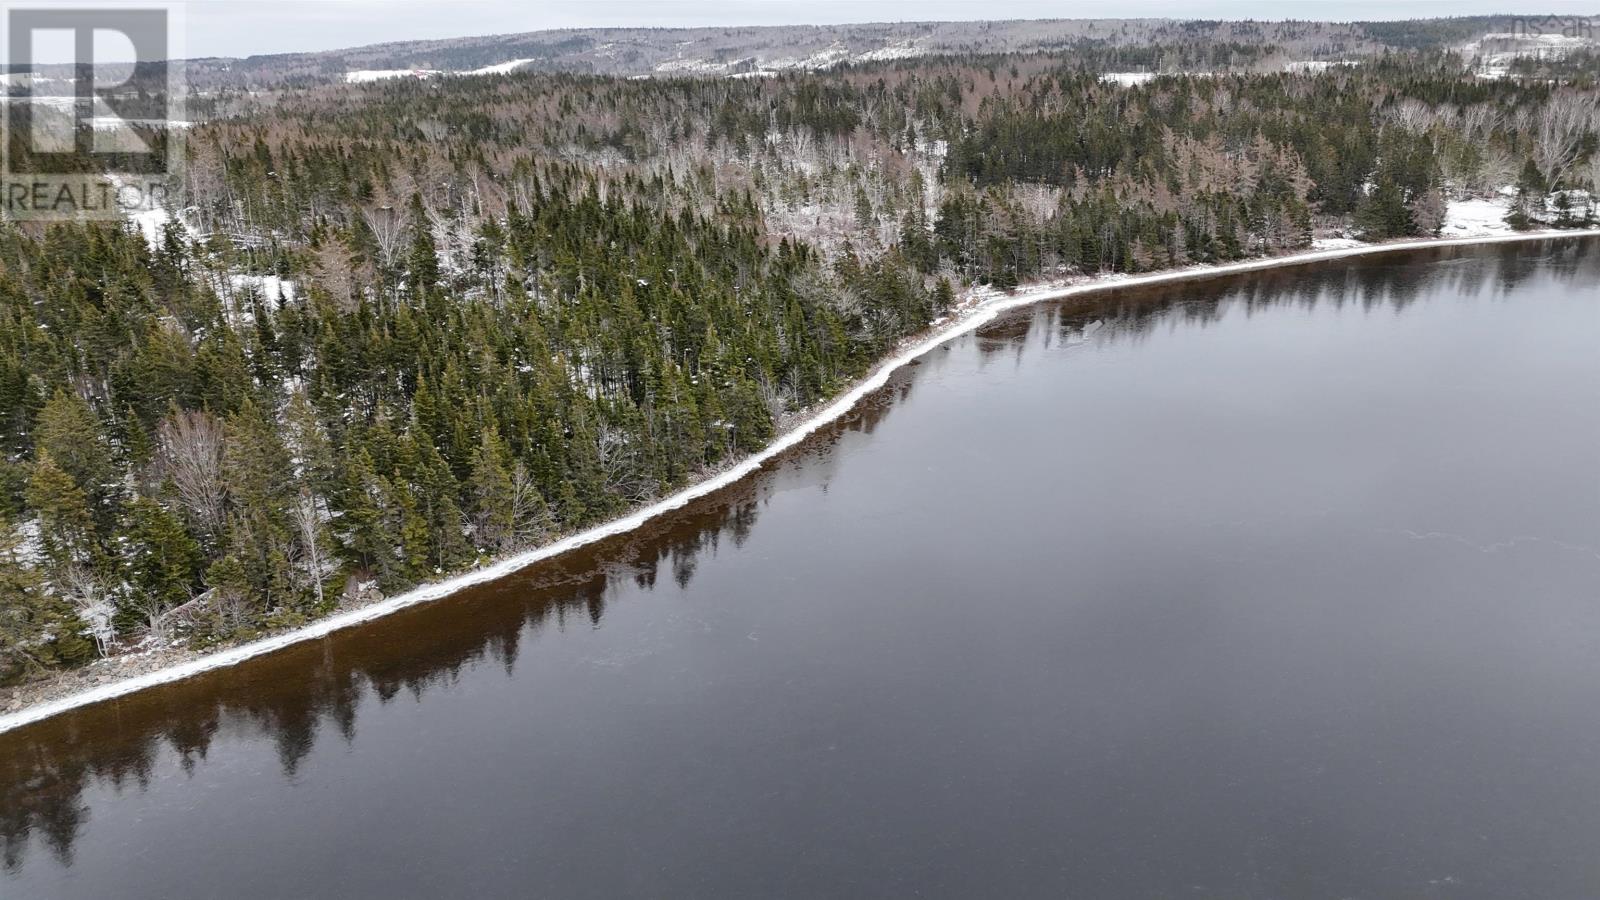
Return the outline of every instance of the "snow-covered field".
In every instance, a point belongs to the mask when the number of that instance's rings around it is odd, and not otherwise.
[[[154,128],[163,127],[180,128],[188,128],[193,126],[192,122],[180,120],[154,119],[125,119],[113,116],[95,116],[90,119],[90,126],[97,131],[113,131],[130,125]]]
[[[1513,229],[1504,220],[1511,207],[1510,199],[1502,197],[1494,199],[1477,199],[1450,201],[1447,205],[1446,217],[1440,233],[1443,238],[1506,234],[1512,233]]]
[[[360,84],[403,78],[423,79],[439,76],[480,76],[508,74],[534,61],[532,58],[519,58],[488,65],[473,70],[449,71],[430,69],[357,70],[345,72],[345,83]]]
[[[1511,187],[1504,187],[1495,198],[1451,201],[1447,204],[1447,214],[1440,234],[1444,238],[1499,235],[1513,233],[1512,227],[1504,219],[1513,208],[1517,191]],[[1587,205],[1591,202],[1591,195],[1585,191],[1574,190],[1565,192],[1572,205],[1572,214],[1581,220]],[[1553,198],[1547,198],[1542,212],[1535,210],[1533,215],[1552,222],[1559,214]]]
[[[72,108],[76,102],[74,96],[41,95],[43,96],[22,96],[0,95],[0,103],[25,103],[62,108]]]
[[[1512,208],[1516,191],[1507,187],[1495,198],[1479,198],[1447,201],[1446,213],[1439,237],[1445,239],[1480,238],[1512,235],[1518,233],[1504,220]],[[1341,249],[1363,246],[1364,242],[1352,237],[1337,236],[1316,239],[1312,246],[1319,250]],[[1582,192],[1573,192],[1575,199],[1581,203],[1581,198],[1586,197]],[[1551,206],[1546,212],[1553,216],[1554,210]]]
[[[1116,73],[1101,73],[1100,80],[1107,83],[1114,83],[1125,87],[1129,87],[1144,84],[1156,78],[1159,73],[1147,72],[1114,72]]]
[[[1100,73],[1099,80],[1104,83],[1116,84],[1125,87],[1131,87],[1145,84],[1164,75],[1169,75],[1193,78],[1205,78],[1216,77],[1218,73],[1199,71],[1189,71],[1185,72],[1118,72]]]
[[[1323,60],[1306,60],[1302,61],[1292,61],[1284,64],[1283,71],[1293,73],[1304,73],[1313,74],[1325,72],[1336,65],[1347,65],[1349,64]]]
[[[776,439],[769,446],[727,470],[624,517],[545,546],[508,557],[492,565],[421,587],[295,630],[203,656],[164,669],[106,684],[83,692],[0,716],[0,733],[71,710],[237,663],[301,642],[314,639],[458,592],[468,586],[502,578],[530,565],[617,534],[635,530],[658,517],[749,476],[771,460],[850,411],[861,400],[884,385],[893,372],[935,348],[990,323],[1004,312],[1044,301],[1084,295],[1114,284],[1119,286],[1164,283],[1408,249],[1596,235],[1598,230],[1511,234],[1445,240],[1433,239],[1322,250],[1211,267],[1201,266],[1130,277],[1096,277],[1038,287],[1010,295],[992,293],[976,296],[930,334],[904,342],[899,350],[853,388]]]
[[[398,78],[425,78],[441,74],[438,70],[420,69],[398,69],[394,70],[361,70],[349,71],[345,73],[345,82],[350,83],[367,83]]]
[[[767,59],[751,56],[729,61],[717,61],[701,58],[681,58],[664,61],[655,66],[655,73],[669,75],[720,75],[736,78],[770,77],[786,71],[816,71],[829,69],[848,62],[873,62],[912,58],[926,55],[927,51],[917,46],[915,41],[904,41],[854,54],[842,45],[836,44],[804,57],[783,57]]]
[[[730,73],[731,64],[724,62],[718,62],[697,58],[667,60],[655,66],[655,71],[661,74],[714,75]]]
[[[511,60],[486,66],[465,72],[460,74],[475,75],[484,75],[507,74],[535,60],[529,58]]]
[[[1539,34],[1490,33],[1460,47],[1459,52],[1464,59],[1475,64],[1475,74],[1480,77],[1494,79],[1507,77],[1512,62],[1520,58],[1562,58],[1576,50],[1600,46],[1600,42],[1589,36],[1578,34],[1553,33]]]
[[[885,61],[899,59],[915,58],[926,55],[927,51],[909,41],[887,46],[859,54],[856,59],[860,61]]]

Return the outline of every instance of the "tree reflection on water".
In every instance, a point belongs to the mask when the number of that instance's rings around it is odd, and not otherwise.
[[[681,590],[693,582],[698,562],[727,543],[742,547],[778,484],[826,485],[837,463],[834,445],[849,432],[871,433],[914,389],[917,367],[911,365],[852,413],[755,477],[707,497],[648,526],[435,603],[201,677],[68,713],[0,737],[0,860],[8,871],[20,868],[30,844],[41,844],[65,866],[71,866],[74,840],[91,824],[83,791],[92,784],[119,792],[146,789],[160,766],[175,765],[191,776],[207,764],[207,754],[220,733],[270,737],[285,778],[291,780],[319,737],[356,741],[358,707],[369,695],[385,705],[405,696],[416,702],[432,690],[456,684],[467,671],[494,665],[511,678],[523,648],[549,629],[603,628],[607,607],[624,584],[651,591],[664,571]],[[1354,304],[1401,313],[1429,286],[1446,286],[1465,296],[1503,295],[1531,276],[1593,280],[1599,241],[1569,241],[1435,250],[1282,269],[1164,286],[1120,288],[1091,298],[1037,306],[1005,317],[973,338],[985,363],[1020,357],[1038,328],[1047,347],[1087,340],[1138,341],[1158,328],[1213,324],[1234,308],[1249,312],[1280,305]]]

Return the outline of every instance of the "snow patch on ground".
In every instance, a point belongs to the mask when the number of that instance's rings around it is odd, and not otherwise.
[[[1515,234],[1515,230],[1504,220],[1515,203],[1516,189],[1504,187],[1496,197],[1453,200],[1447,202],[1445,218],[1439,234],[1441,238],[1453,239],[1504,236]],[[1329,250],[1363,246],[1365,242],[1344,236],[1334,235],[1312,241],[1315,250]],[[1570,192],[1579,219],[1587,197],[1582,192]],[[1554,219],[1555,211],[1553,205],[1547,205],[1546,215]]]
[[[0,97],[0,103],[25,103],[67,109],[73,108],[76,104],[76,99],[72,96],[45,95],[41,96],[16,96],[6,95]]]
[[[345,76],[346,83],[366,83],[399,78],[426,78],[441,74],[438,70],[422,69],[396,69],[394,70],[364,70],[346,71]]]
[[[143,210],[130,214],[129,219],[144,237],[148,245],[153,248],[160,246],[165,225],[172,219],[171,215],[165,208],[155,207],[147,210]]]
[[[1599,229],[1585,231],[1535,232],[1449,240],[1429,239],[1315,251],[1213,266],[1196,266],[1135,276],[1103,276],[1053,282],[1008,295],[989,290],[975,293],[952,313],[951,321],[919,338],[911,338],[854,387],[758,451],[727,470],[625,516],[545,546],[513,555],[486,567],[417,588],[364,607],[342,613],[295,630],[206,655],[189,661],[101,686],[0,717],[1,733],[71,710],[241,662],[453,594],[469,586],[500,579],[529,565],[640,527],[654,519],[749,476],[770,461],[853,409],[861,400],[882,387],[893,372],[943,344],[981,328],[1004,313],[1047,300],[1059,300],[1095,292],[1111,285],[1159,284],[1372,254],[1435,247],[1600,235]]]
[[[914,42],[908,41],[864,52],[854,58],[859,61],[885,61],[918,57],[926,55],[927,50],[914,46]]]
[[[156,250],[162,245],[164,231],[167,224],[175,219],[173,213],[163,206],[154,205],[149,208],[131,211],[127,214],[127,218],[145,239],[149,247]],[[200,239],[200,233],[179,216],[177,220],[192,241]],[[124,180],[116,175],[107,175],[108,179],[120,196],[125,186]]]
[[[293,302],[296,298],[297,287],[295,283],[276,275],[232,274],[228,280],[229,289],[235,298],[242,299],[251,291],[256,292],[262,302],[272,309],[278,308],[280,299],[286,302]]]
[[[1100,78],[1101,82],[1117,84],[1124,87],[1129,87],[1147,83],[1157,77],[1159,73],[1147,72],[1116,72],[1114,73],[1101,73]]]
[[[1217,73],[1209,72],[1111,72],[1099,74],[1099,79],[1102,83],[1115,84],[1124,87],[1132,87],[1148,83],[1160,77],[1168,75],[1192,78],[1206,78],[1215,77]]]
[[[1503,196],[1495,199],[1477,199],[1448,201],[1445,220],[1440,233],[1441,237],[1465,237],[1509,234],[1514,231],[1504,220],[1511,208],[1511,200]]]
[[[1489,33],[1458,48],[1462,58],[1474,64],[1474,74],[1481,78],[1496,79],[1508,77],[1511,64],[1521,58],[1561,59],[1577,50],[1600,46],[1592,31],[1588,35],[1569,33]]]
[[[113,116],[95,116],[90,119],[90,126],[97,131],[115,131],[126,126],[143,126],[153,128],[188,128],[192,126],[192,122],[180,120],[150,119],[124,119]]]
[[[655,67],[654,71],[663,74],[715,75],[728,73],[731,67],[731,63],[720,63],[698,58],[666,60]]]
[[[531,58],[525,58],[511,60],[460,73],[467,75],[488,75],[507,74],[522,66],[535,61]]]
[[[838,43],[805,58],[786,58],[771,60],[765,63],[764,68],[780,70],[784,69],[817,70],[829,68],[851,60],[851,53]]]
[[[772,77],[787,71],[825,70],[850,62],[878,62],[927,56],[928,51],[916,45],[917,40],[908,40],[861,52],[855,53],[838,43],[805,57],[782,57],[763,60],[755,56],[720,62],[702,58],[678,58],[659,63],[654,70],[658,74],[719,75],[733,78],[757,78]]]
[[[1357,66],[1358,62],[1346,60],[1300,60],[1284,63],[1282,71],[1290,73],[1315,74],[1324,73],[1336,68],[1348,68]]]
[[[519,58],[484,66],[476,69],[451,72],[424,68],[380,70],[361,70],[347,71],[344,76],[345,83],[360,84],[403,78],[423,79],[442,75],[473,76],[504,75],[537,60],[530,58]]]
[[[43,547],[40,523],[38,519],[33,519],[15,526],[13,530],[13,538],[17,543],[13,550],[13,559],[16,564],[30,567],[40,565],[44,559]]]

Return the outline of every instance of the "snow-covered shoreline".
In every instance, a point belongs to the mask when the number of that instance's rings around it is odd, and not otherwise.
[[[72,710],[238,663],[456,593],[464,588],[502,578],[525,567],[609,537],[632,531],[661,516],[745,478],[824,427],[844,416],[868,395],[884,386],[895,371],[938,347],[987,325],[1004,313],[1041,302],[1059,300],[1115,288],[1176,282],[1395,251],[1600,235],[1600,229],[1499,234],[1320,249],[1215,266],[1198,266],[1132,276],[1097,276],[1071,282],[1039,285],[1014,293],[977,298],[923,335],[911,338],[848,391],[800,421],[766,447],[728,469],[629,514],[545,546],[515,554],[486,567],[421,586],[364,607],[333,615],[309,625],[28,707],[0,717],[0,732],[12,730]]]

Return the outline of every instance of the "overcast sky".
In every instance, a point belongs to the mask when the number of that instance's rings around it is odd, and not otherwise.
[[[1528,14],[1530,5],[1542,12],[1570,14],[1600,13],[1600,0],[1283,0],[1116,0],[1110,3],[1067,0],[709,0],[198,0],[187,3],[185,56],[244,56],[266,53],[335,49],[389,41],[494,34],[569,27],[818,24],[880,21],[1122,17],[1227,18],[1347,20],[1437,17],[1495,13]],[[51,5],[51,0],[20,1],[18,6]],[[158,5],[162,0],[146,0],[136,5]]]

